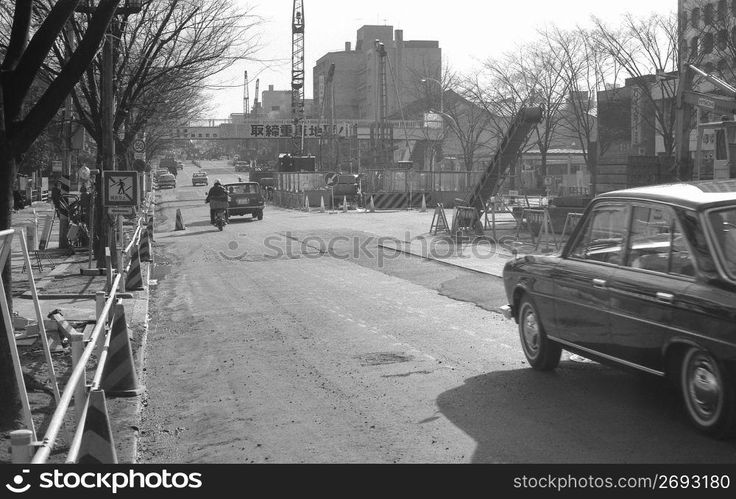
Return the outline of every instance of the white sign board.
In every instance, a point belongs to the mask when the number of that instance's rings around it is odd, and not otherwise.
[[[138,172],[134,171],[103,171],[103,204],[108,207],[119,206],[133,206],[137,205],[138,199]]]

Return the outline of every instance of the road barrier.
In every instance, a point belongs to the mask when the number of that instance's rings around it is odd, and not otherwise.
[[[124,316],[116,292],[123,278],[122,273],[116,273],[108,294],[101,292],[97,292],[97,321],[82,351],[72,357],[73,361],[72,372],[68,379],[42,441],[34,442],[32,431],[25,429],[17,430],[11,433],[13,463],[18,464],[24,463],[43,464],[47,462],[55,444],[62,426],[67,419],[67,413],[75,395],[83,398],[83,403],[78,405],[79,399],[75,399],[75,406],[84,408],[78,413],[76,430],[66,459],[66,463],[75,463],[93,458],[98,462],[116,464],[116,458],[112,444],[112,438],[100,438],[101,427],[107,420],[106,404],[100,404],[100,398],[105,393],[101,386],[103,374],[108,361],[108,351],[111,347],[112,330],[108,330],[111,316],[115,312],[117,320]],[[92,383],[87,385],[86,377],[93,354],[97,359]],[[80,348],[85,338],[75,344]],[[122,328],[117,326],[117,335]],[[100,449],[99,445],[108,446]],[[130,360],[132,367],[132,354]]]

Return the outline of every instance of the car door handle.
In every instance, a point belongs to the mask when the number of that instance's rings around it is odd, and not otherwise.
[[[601,279],[593,279],[593,285],[595,288],[602,289],[606,289],[607,282],[605,280]]]
[[[656,298],[658,302],[666,303],[671,305],[674,301],[674,295],[669,293],[659,292],[656,293]]]

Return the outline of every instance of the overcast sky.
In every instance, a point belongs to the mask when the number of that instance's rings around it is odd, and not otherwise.
[[[460,73],[469,73],[482,61],[514,49],[517,45],[537,39],[536,30],[552,24],[564,28],[590,25],[591,15],[615,24],[625,12],[644,17],[654,12],[665,13],[677,11],[677,0],[522,0],[518,1],[478,0],[454,0],[443,2],[432,0],[373,0],[356,2],[331,0],[303,0],[305,17],[305,98],[312,98],[312,69],[319,58],[329,52],[343,50],[346,41],[350,41],[354,50],[357,29],[366,24],[388,25],[404,30],[404,40],[437,40],[442,50],[443,63]],[[215,111],[209,118],[223,119],[243,110],[243,72],[248,70],[251,105],[255,96],[255,81],[260,78],[260,92],[272,85],[278,90],[289,90],[291,80],[291,56],[292,42],[291,25],[293,0],[234,0],[265,20],[262,25],[262,48],[257,55],[259,59],[272,61],[269,67],[255,61],[233,65],[229,71],[218,76],[216,83],[224,87],[212,92]]]

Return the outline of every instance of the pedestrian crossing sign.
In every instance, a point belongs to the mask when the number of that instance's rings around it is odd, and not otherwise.
[[[103,204],[108,207],[123,206],[134,206],[138,205],[139,191],[138,171],[103,171]]]

